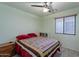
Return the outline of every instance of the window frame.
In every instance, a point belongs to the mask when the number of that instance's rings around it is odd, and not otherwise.
[[[55,33],[58,34],[63,34],[72,35],[76,35],[76,18],[77,14],[72,15],[60,17],[56,17],[55,20]],[[66,17],[71,17],[74,16],[74,34],[69,33],[65,33],[64,30],[64,22]],[[63,18],[63,33],[57,33],[56,28],[56,20],[61,18],[62,18]]]

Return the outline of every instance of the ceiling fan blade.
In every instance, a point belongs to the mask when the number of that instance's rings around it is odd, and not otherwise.
[[[47,2],[44,2],[46,9],[48,7]]]
[[[54,2],[49,2],[51,4]]]
[[[39,5],[32,5],[30,6],[37,7],[43,7],[45,6]]]
[[[54,13],[58,12],[57,11],[57,9],[51,9],[47,12]]]

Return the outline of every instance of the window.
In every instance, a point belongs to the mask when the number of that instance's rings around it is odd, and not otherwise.
[[[76,34],[76,15],[71,15],[73,16],[67,16],[59,18],[56,18],[56,33],[69,34]]]

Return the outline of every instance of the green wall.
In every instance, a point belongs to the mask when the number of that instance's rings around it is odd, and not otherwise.
[[[47,16],[43,17],[43,23],[44,23],[42,28],[43,28],[42,32],[47,32],[48,33],[50,38],[54,38],[60,41],[61,41],[63,47],[68,48],[74,50],[79,51],[79,7],[77,8],[76,8],[68,10],[61,12],[57,13]],[[60,34],[56,34],[55,31],[55,17],[59,17],[63,16],[72,15],[73,14],[77,14],[76,21],[76,35],[72,35]]]
[[[38,16],[31,14],[27,12],[22,11],[15,8],[10,7],[6,5],[0,4],[0,43],[7,42],[7,41],[11,41],[15,40],[15,36],[17,36],[19,34],[27,33],[34,32],[38,32],[40,28],[40,23],[41,23],[39,19],[40,19]]]

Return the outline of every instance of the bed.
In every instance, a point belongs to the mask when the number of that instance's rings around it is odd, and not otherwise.
[[[25,57],[49,57],[54,56],[57,51],[60,51],[60,42],[54,39],[47,38],[43,37],[31,37],[33,38],[29,38],[20,40],[16,40],[16,48],[15,46],[16,50],[16,51],[20,56]]]

